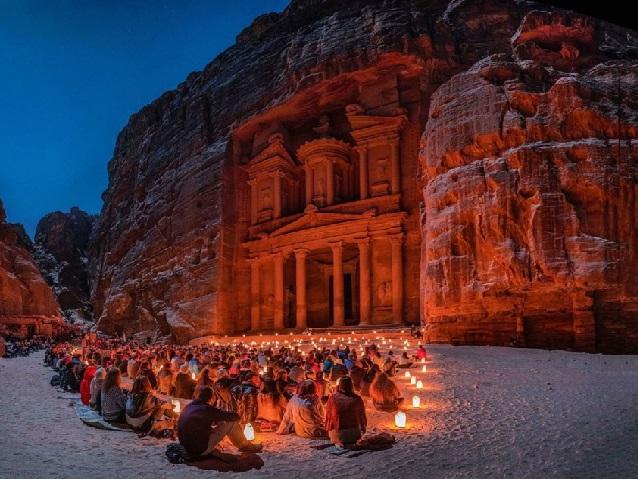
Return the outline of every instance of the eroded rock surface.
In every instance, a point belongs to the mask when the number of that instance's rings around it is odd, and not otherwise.
[[[529,12],[512,38],[512,52],[485,58],[441,86],[432,97],[428,123],[422,139],[421,160],[425,175],[422,273],[424,308],[430,341],[507,344],[616,352],[638,350],[638,288],[634,280],[638,272],[637,239],[638,67],[635,60],[604,59],[599,40],[606,35],[603,24],[569,13]]]
[[[92,302],[101,328],[110,332],[158,330],[182,340],[207,334],[243,331],[249,312],[232,300],[238,289],[246,288],[247,263],[240,276],[234,273],[243,255],[241,244],[248,200],[238,189],[244,142],[260,136],[265,144],[276,124],[301,125],[325,112],[341,111],[350,103],[369,105],[368,114],[392,114],[390,106],[407,104],[411,135],[423,133],[419,168],[413,168],[414,184],[401,187],[406,191],[423,187],[421,272],[414,270],[409,286],[419,284],[422,309],[431,341],[504,344],[510,342],[611,351],[638,350],[635,278],[637,261],[635,220],[636,34],[588,17],[526,3],[507,1],[322,1],[296,0],[282,13],[262,16],[238,36],[236,43],[201,71],[133,116],[119,136],[109,168],[109,184],[91,246]],[[402,153],[402,168],[409,168],[417,149]],[[410,241],[419,242],[417,228]]]
[[[27,315],[44,316],[59,316],[59,307],[52,291],[43,278],[31,254],[32,245],[22,226],[23,225],[7,223],[6,216],[2,202],[0,200],[0,325],[2,317],[15,317]]]
[[[89,320],[93,317],[89,298],[90,292],[88,274],[88,243],[96,217],[88,214],[74,206],[69,212],[65,213],[57,211],[49,214],[42,218],[38,224],[36,230],[34,249],[34,256],[47,282],[52,286],[64,315],[70,320]]]

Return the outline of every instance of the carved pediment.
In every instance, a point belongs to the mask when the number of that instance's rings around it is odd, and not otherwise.
[[[346,109],[346,115],[349,123],[352,129],[351,134],[354,139],[360,144],[371,141],[376,141],[383,138],[388,139],[394,137],[398,137],[400,130],[407,121],[406,110],[399,107],[393,116],[382,116],[366,115],[361,107],[357,105],[349,105]]]
[[[258,173],[264,171],[270,171],[281,167],[285,170],[296,167],[296,163],[287,150],[283,142],[283,136],[280,134],[275,134],[270,137],[268,145],[258,154],[250,160],[247,166],[247,170],[251,173]]]
[[[376,216],[375,210],[369,210],[361,214],[352,214],[329,212],[321,212],[313,205],[309,205],[306,209],[303,216],[273,231],[269,236],[277,236],[301,230],[352,221],[361,220]]]

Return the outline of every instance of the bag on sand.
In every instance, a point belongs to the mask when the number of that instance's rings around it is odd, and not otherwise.
[[[166,448],[165,454],[171,464],[181,464],[185,463],[187,456],[187,452],[181,444],[177,443],[170,443]]]
[[[54,374],[56,375],[53,375],[50,381],[50,385],[55,387],[60,385],[60,377],[58,374]]]

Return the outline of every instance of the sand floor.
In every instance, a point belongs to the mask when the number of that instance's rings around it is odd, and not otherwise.
[[[395,432],[399,442],[393,449],[352,458],[338,457],[309,448],[311,442],[293,436],[257,435],[265,445],[263,469],[239,474],[221,474],[169,463],[164,455],[166,440],[140,439],[130,432],[110,432],[86,427],[75,415],[68,398],[48,384],[53,371],[42,366],[42,351],[28,358],[0,359],[0,477],[405,477],[638,477],[638,356],[609,356],[490,347],[455,347],[439,345],[428,347],[432,360],[425,378],[425,389],[421,393],[426,407],[417,411],[407,408],[408,428],[400,431],[393,427],[393,414],[370,414],[370,422],[377,430]],[[400,382],[410,397],[415,392],[401,378]]]

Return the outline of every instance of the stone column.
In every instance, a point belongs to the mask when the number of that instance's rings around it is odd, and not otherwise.
[[[392,313],[393,323],[398,324],[403,323],[403,279],[402,256],[402,235],[399,235],[391,237],[392,253]]]
[[[333,256],[333,310],[334,326],[342,326],[345,324],[344,313],[344,297],[343,274],[343,246],[342,242],[331,243],[331,247]]]
[[[306,291],[306,257],[309,251],[305,249],[295,250],[296,272],[296,327],[304,329],[307,327],[307,314]]]
[[[391,190],[392,194],[400,193],[400,167],[399,144],[399,140],[397,139],[391,142],[391,171],[392,175],[391,184]]]
[[[359,175],[360,195],[360,199],[364,199],[368,198],[368,168],[367,149],[367,145],[356,147],[359,154]]]
[[[251,225],[255,225],[257,222],[257,183],[255,179],[249,180],[249,183],[251,188],[250,199],[251,212],[250,216],[251,220]]]
[[[326,169],[327,169],[326,178],[326,204],[330,205],[334,204],[335,195],[334,186],[334,162],[330,159],[328,159]]]
[[[281,218],[282,213],[282,203],[281,180],[281,175],[276,171],[273,177],[274,185],[274,210],[273,214],[275,219]]]
[[[312,167],[306,164],[305,169],[305,176],[306,202],[306,206],[312,203],[313,189],[313,172]]]
[[[274,261],[274,271],[275,293],[274,320],[274,330],[280,330],[284,328],[284,314],[285,310],[284,305],[284,256],[282,252],[276,253],[273,257]]]
[[[254,258],[249,260],[251,268],[250,290],[251,300],[251,331],[257,331],[260,327],[260,311],[261,307],[260,288],[260,258]]]
[[[360,293],[359,307],[360,311],[360,325],[369,325],[371,320],[370,315],[370,261],[370,238],[364,238],[357,241],[360,259],[359,265],[360,275],[359,287]]]

